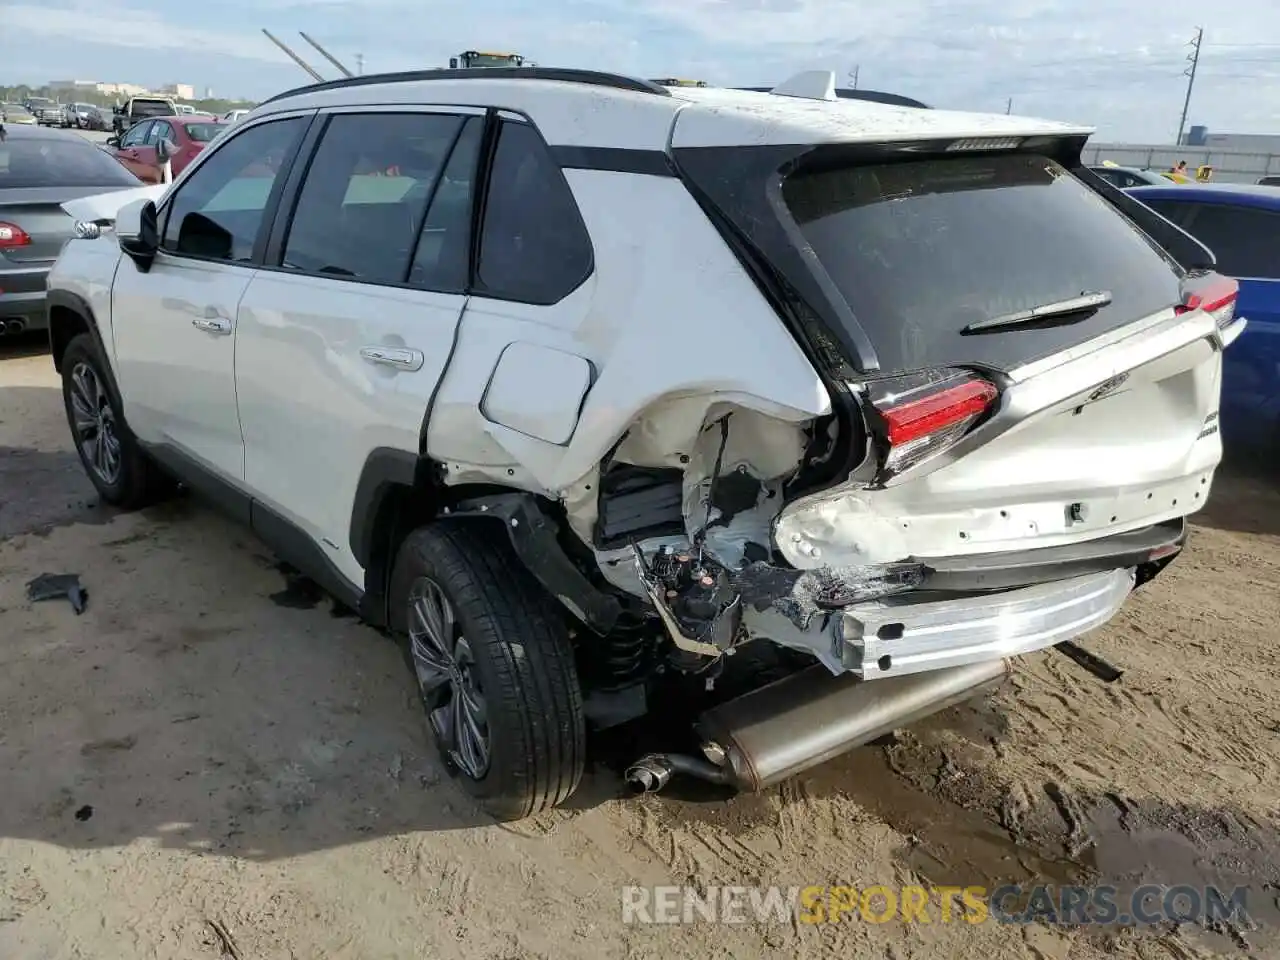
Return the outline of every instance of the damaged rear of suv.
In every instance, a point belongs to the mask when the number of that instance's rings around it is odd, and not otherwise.
[[[1109,619],[1144,568],[1174,554],[1184,538],[1184,516],[1203,504],[1221,450],[1216,428],[1220,351],[1231,332],[1235,282],[1204,271],[1191,275],[1054,158],[1051,143],[994,150],[978,139],[956,144],[904,148],[829,148],[823,157],[795,165],[757,211],[711,196],[732,222],[759,223],[771,206],[777,221],[777,261],[800,260],[794,288],[811,284],[818,304],[814,340],[831,332],[843,354],[828,362],[839,410],[792,481],[838,448],[842,459],[813,490],[793,492],[784,485],[767,539],[759,529],[746,542],[770,548],[787,569],[821,571],[821,581],[781,617],[747,618],[749,631],[811,650],[830,667],[873,679],[1034,650],[1085,631]],[[811,630],[816,611],[840,608],[839,625]],[[697,185],[705,154],[684,165]],[[839,603],[828,591],[842,591],[870,604]]]
[[[104,500],[137,507],[176,478],[217,496],[284,558],[403,641],[433,733],[459,781],[497,817],[518,819],[566,800],[582,778],[588,728],[615,729],[648,716],[625,779],[638,792],[659,789],[676,773],[757,790],[1002,682],[1013,658],[1068,641],[1104,623],[1182,549],[1186,516],[1204,504],[1222,451],[1217,428],[1222,351],[1239,333],[1234,282],[1218,276],[1205,247],[1081,165],[1088,130],[1026,118],[971,115],[840,99],[830,74],[804,74],[768,92],[679,87],[584,71],[496,68],[354,77],[279,95],[219,139],[154,204],[140,199],[119,211],[111,238],[69,242],[49,280],[51,342],[80,456]]]
[[[1151,579],[1181,550],[1186,516],[1204,504],[1221,451],[1217,425],[1222,351],[1244,326],[1234,315],[1235,283],[1212,272],[1212,254],[1120,197],[1080,166],[1081,135],[944,139],[683,148],[678,120],[672,156],[686,183],[791,328],[828,388],[833,413],[787,432],[727,414],[703,433],[698,495],[683,500],[688,542],[632,544],[642,582],[673,643],[702,670],[749,642],[768,641],[818,661],[791,676],[707,711],[695,724],[704,757],[643,757],[628,773],[636,790],[658,789],[674,771],[757,789],[1001,682],[1010,658],[1071,640],[1109,621],[1135,587]],[[788,469],[755,470],[754,458],[788,460],[784,450],[802,451]]]

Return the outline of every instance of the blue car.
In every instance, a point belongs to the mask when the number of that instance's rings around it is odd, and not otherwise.
[[[1225,352],[1221,412],[1224,446],[1233,451],[1248,448],[1268,454],[1280,453],[1280,190],[1267,186],[1224,184],[1184,186],[1137,186],[1127,191],[1209,247],[1217,257],[1217,270],[1239,281],[1239,294],[1235,314],[1248,320],[1244,333]]]

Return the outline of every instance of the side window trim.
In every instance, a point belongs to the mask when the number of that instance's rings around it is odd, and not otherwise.
[[[451,161],[461,141],[470,118],[463,115],[443,156],[440,168],[427,196],[401,280],[401,285],[419,289],[409,282],[421,245],[424,232],[434,203],[438,195]],[[472,206],[471,215],[474,222],[474,198],[475,190],[472,186]],[[465,288],[469,288],[470,272],[469,266]],[[468,234],[469,247],[474,232],[474,228]]]
[[[303,119],[306,124],[298,141],[298,147],[282,162],[280,174],[276,177],[265,205],[249,261],[230,262],[181,253],[162,248],[159,255],[176,259],[218,264],[255,270],[261,266],[270,231],[269,227],[275,220],[286,183],[297,165],[297,160],[307,148],[317,124],[315,110],[303,110],[269,115],[251,124],[236,128],[235,132],[219,142],[215,150],[204,150],[197,161],[191,164],[165,195],[157,220],[160,238],[166,236],[172,208],[172,199],[179,194],[187,180],[212,156],[227,146],[232,140],[268,123],[287,121],[293,119]]]
[[[445,155],[441,169],[423,211],[423,216],[406,269],[406,275],[401,283],[389,283],[384,281],[324,275],[324,279],[439,293],[407,282],[407,273],[411,271],[421,237],[421,226],[425,223],[446,168],[470,117],[484,117],[488,126],[493,111],[489,108],[466,105],[432,104],[388,104],[371,106],[355,105],[323,108],[317,111],[311,127],[303,138],[276,208],[270,230],[256,264],[261,269],[302,277],[322,276],[282,266],[285,245],[295,216],[305,180],[318,153],[325,133],[334,117],[344,115],[393,114],[454,115],[461,121]],[[473,247],[477,236],[475,197],[478,191],[473,190],[471,240]],[[478,182],[487,182],[487,166],[484,161],[482,145],[482,161],[476,175]],[[464,297],[469,290],[473,267],[468,272],[468,290],[461,293]]]

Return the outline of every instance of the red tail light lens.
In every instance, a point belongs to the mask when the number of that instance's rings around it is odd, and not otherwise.
[[[986,415],[1000,395],[996,385],[968,371],[940,370],[869,382],[867,395],[878,419],[885,450],[881,467],[881,479],[900,473],[947,449],[962,437]]]
[[[0,221],[0,249],[16,248],[26,246],[32,243],[31,237],[19,226],[8,222]]]
[[[1202,310],[1213,315],[1219,328],[1227,327],[1234,318],[1239,286],[1236,280],[1213,274],[1207,277],[1187,281],[1184,285],[1183,302],[1174,309],[1179,315],[1196,310]]]

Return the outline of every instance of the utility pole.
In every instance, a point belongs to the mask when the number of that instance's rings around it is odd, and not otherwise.
[[[356,53],[357,75],[363,75],[364,57],[362,53]]]
[[[1192,51],[1187,58],[1189,65],[1184,71],[1183,75],[1188,77],[1186,92],[1175,145],[1181,146],[1198,65],[1198,61],[1202,43],[1204,28],[1198,26],[1195,38],[1190,43]]]
[[[858,88],[860,65],[855,65],[853,69],[849,74],[852,84],[852,89],[857,90]]]
[[[1012,104],[1012,99],[1011,97],[1007,99],[1006,111],[1006,115],[1011,114]]]

